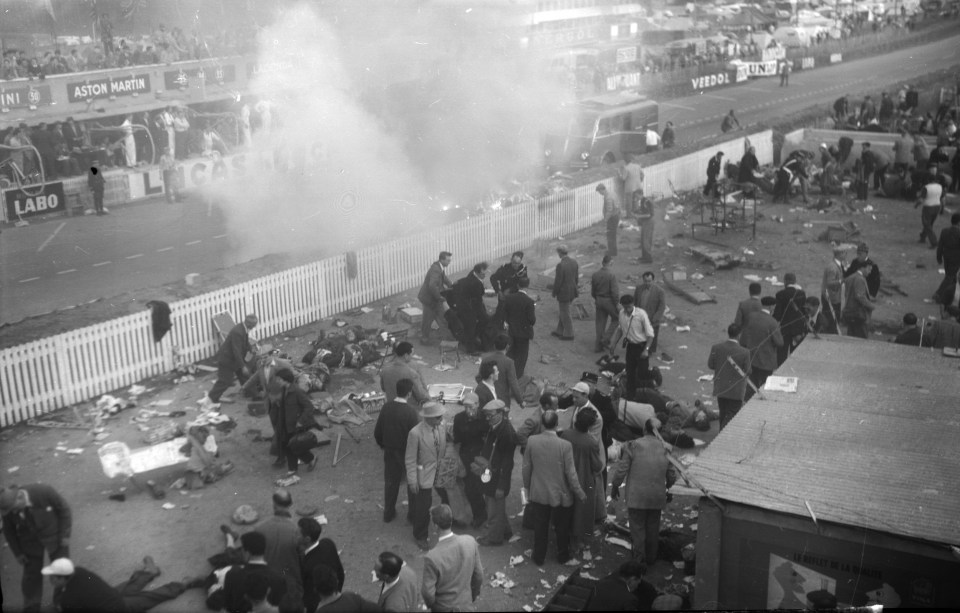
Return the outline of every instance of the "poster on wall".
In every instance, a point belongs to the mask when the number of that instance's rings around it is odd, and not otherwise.
[[[820,608],[823,602],[836,602],[836,580],[803,565],[774,554],[770,554],[768,572],[767,609],[799,609]]]

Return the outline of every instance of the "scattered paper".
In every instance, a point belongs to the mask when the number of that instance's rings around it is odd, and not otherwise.
[[[327,525],[328,521],[325,515],[321,514],[313,517],[314,520],[318,522],[321,525]]]
[[[361,312],[365,314],[367,314],[371,312],[373,312],[374,309],[364,306],[365,307],[360,307]]]
[[[628,550],[632,550],[632,546],[631,543],[622,538],[611,536],[607,536],[604,540],[608,543],[621,547]]]
[[[711,382],[715,379],[713,374],[705,374],[698,377],[698,381],[705,382]]]
[[[688,346],[684,345],[682,345],[677,348],[679,349],[688,349]]]
[[[553,586],[547,581],[545,579],[541,579],[540,582],[543,587],[547,589],[552,589]]]
[[[676,326],[676,332],[687,332],[691,331],[691,330],[690,326]]]
[[[85,547],[85,550],[91,551],[95,549],[95,546],[91,545],[89,545]]]
[[[20,468],[19,466],[14,466],[7,469],[8,474],[9,473],[13,473],[17,472]]]
[[[524,558],[521,554],[521,556],[511,556],[509,562],[512,567],[523,563],[524,562]]]
[[[168,502],[162,505],[162,508],[166,510],[171,510],[176,508],[176,505],[172,503]]]
[[[771,375],[767,379],[763,387],[764,391],[776,391],[790,393],[796,393],[798,385],[798,377],[791,377]]]
[[[173,403],[173,399],[159,399],[151,402],[150,406],[154,406],[165,407],[170,405]]]
[[[760,282],[762,278],[758,275],[752,274],[748,274],[750,275],[744,275],[744,278],[750,281],[756,282]]]
[[[330,502],[339,498],[339,495],[329,495],[331,496],[327,496],[324,500],[326,502]]]
[[[522,538],[518,535],[514,535],[507,541],[510,543],[518,542]]]
[[[346,498],[342,501],[347,504],[351,504],[355,501],[352,499]]]
[[[71,449],[67,449],[66,452],[67,453],[71,455],[78,455],[83,453],[83,449],[81,448],[73,448]]]

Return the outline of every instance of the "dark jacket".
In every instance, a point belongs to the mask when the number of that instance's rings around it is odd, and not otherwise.
[[[436,307],[441,303],[443,299],[440,293],[445,289],[449,289],[452,285],[439,261],[432,264],[427,273],[418,295],[420,302],[424,304]]]
[[[759,311],[751,314],[741,333],[740,342],[743,346],[750,350],[751,360],[751,368],[773,372],[778,367],[777,347],[781,347],[784,342],[778,323],[771,315],[763,311]]]
[[[481,454],[489,460],[489,468],[492,479],[487,483],[482,485],[484,495],[493,497],[498,489],[503,491],[505,495],[509,494],[514,463],[514,457],[517,444],[517,437],[513,425],[505,415],[500,424],[495,428],[489,431],[485,438]]]
[[[105,188],[105,179],[101,169],[92,167],[87,174],[89,190],[103,192]]]
[[[942,230],[939,239],[936,254],[938,264],[943,264],[949,270],[951,266],[955,267],[960,266],[960,226],[954,226],[952,225]]]
[[[792,338],[803,335],[806,330],[805,319],[805,306],[806,296],[803,290],[790,286],[776,293],[776,305],[773,312],[773,316],[779,323],[782,335],[786,338]]]
[[[757,158],[754,153],[746,152],[741,159],[738,172],[738,182],[743,183],[751,182],[754,178],[754,172],[759,171],[760,166]]]
[[[470,274],[454,283],[453,289],[456,311],[461,318],[465,316],[470,317],[475,317],[478,321],[482,321],[486,318],[487,314],[486,308],[483,302],[483,298],[485,289],[483,281],[471,272]]]
[[[720,174],[722,166],[722,159],[715,156],[710,159],[708,164],[707,171],[707,175],[709,179],[715,180]]]
[[[844,278],[850,278],[860,268],[865,264],[869,262],[873,266],[870,274],[866,277],[867,287],[871,297],[876,297],[880,287],[881,281],[881,273],[878,265],[869,258],[862,262],[855,258],[844,271]]]
[[[241,322],[232,328],[218,350],[216,357],[218,367],[233,371],[241,369],[245,364],[245,357],[247,352],[251,350],[248,331],[245,325]]]
[[[287,583],[281,573],[265,564],[251,563],[233,566],[227,573],[224,580],[224,610],[230,613],[246,613],[251,610],[249,602],[245,597],[245,591],[247,579],[254,575],[264,576],[270,588],[267,602],[277,607],[287,591]]]
[[[313,582],[313,569],[320,565],[327,565],[336,573],[338,580],[338,591],[342,591],[345,578],[345,572],[336,546],[333,541],[328,538],[322,538],[312,550],[305,554],[301,563],[301,570],[303,579],[304,595],[304,603],[307,611],[315,611],[320,598],[316,592]]]
[[[268,408],[270,420],[275,432],[278,442],[284,443],[300,429],[307,429],[317,425],[313,415],[314,407],[307,393],[294,384],[286,386],[278,402],[270,402]]]
[[[375,426],[374,437],[377,444],[382,449],[404,453],[406,448],[406,444],[409,431],[419,423],[419,416],[417,410],[408,403],[398,402],[394,400],[388,402],[382,407]]]
[[[17,512],[11,512],[4,515],[2,519],[4,535],[14,556],[26,555],[30,542],[38,541],[51,556],[60,548],[63,539],[69,539],[72,528],[72,511],[66,500],[51,486],[43,484],[31,484],[18,487],[27,492],[30,504],[24,511],[23,517]]]
[[[572,302],[579,294],[578,290],[579,266],[577,262],[568,255],[562,257],[555,270],[555,277],[552,295],[560,302]]]
[[[507,403],[509,408],[509,399],[512,398],[522,406],[523,399],[518,382],[514,360],[499,351],[495,351],[482,356],[481,364],[488,362],[492,362],[496,364],[498,369],[499,375],[495,383],[495,387],[497,391],[497,397]],[[476,378],[479,384],[479,373]]]
[[[514,268],[512,262],[507,262],[498,268],[496,272],[491,275],[490,280],[491,285],[494,290],[499,293],[504,292],[516,292],[519,288],[518,283],[519,279],[527,277],[527,267],[521,263],[519,270]]]
[[[521,290],[507,296],[503,302],[503,308],[504,320],[508,327],[510,336],[517,338],[533,339],[534,334],[534,326],[536,322],[535,304],[533,299]]]
[[[871,314],[875,307],[869,297],[869,293],[866,279],[860,274],[855,274],[848,279],[846,287],[846,293],[842,316],[845,319],[851,319],[865,321],[870,319]]]
[[[459,445],[459,454],[464,466],[469,466],[473,459],[482,452],[485,437],[489,431],[489,424],[480,411],[476,418],[471,419],[466,411],[461,411],[453,419],[453,434],[454,442]]]
[[[727,340],[713,345],[708,359],[708,368],[714,371],[713,392],[714,397],[743,401],[746,387],[746,377],[739,374],[729,362],[728,358],[732,358],[735,364],[743,371],[744,375],[749,375],[751,371],[749,350],[735,341]]]

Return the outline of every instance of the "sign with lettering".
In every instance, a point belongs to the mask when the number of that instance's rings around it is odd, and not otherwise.
[[[131,200],[135,200],[162,194],[164,193],[164,186],[162,180],[162,171],[158,168],[152,168],[152,169],[137,173],[131,173],[127,174],[130,197]]]
[[[743,65],[746,69],[749,78],[754,78],[772,76],[776,76],[778,73],[778,60],[768,60],[770,61],[752,62],[744,62]]]
[[[700,76],[700,77],[691,78],[692,87],[695,91],[699,90],[708,89],[714,87],[731,84],[731,76],[726,71],[713,74]]]
[[[842,54],[840,53],[834,53],[830,55],[830,63],[837,63],[842,62]]]
[[[67,86],[68,102],[79,102],[88,100],[108,98],[112,96],[124,96],[136,94],[147,93],[151,91],[150,79],[149,74],[122,76],[68,83]]]
[[[634,88],[639,86],[640,82],[640,72],[632,72],[630,73],[621,73],[612,75],[607,77],[606,81],[607,91],[615,91],[621,89]]]
[[[30,194],[18,189],[11,189],[3,192],[3,198],[8,221],[13,222],[23,218],[52,213],[61,213],[65,211],[66,201],[62,182],[56,182],[43,185],[41,190],[39,186],[29,188]]]
[[[247,77],[251,78],[263,73],[274,73],[292,70],[294,67],[293,63],[286,61],[278,61],[276,62],[268,62],[264,63],[256,62],[247,63]]]
[[[619,48],[616,51],[616,64],[635,62],[637,58],[637,48],[634,46]]]
[[[32,106],[47,105],[51,104],[52,100],[51,93],[49,85],[35,85],[31,84],[27,85],[18,84],[15,86],[5,86],[0,83],[0,108],[12,109],[13,108],[27,108]]]
[[[748,72],[746,66],[742,65],[743,64],[738,64],[736,70],[736,82],[740,83],[748,80]]]
[[[236,67],[232,64],[190,68],[164,72],[164,84],[166,89],[185,89],[193,85],[233,83],[236,79]]]
[[[801,70],[813,69],[815,66],[815,57],[804,57],[801,61]]]
[[[784,59],[786,56],[786,47],[776,46],[774,47],[770,47],[763,49],[761,53],[762,61],[766,61]]]

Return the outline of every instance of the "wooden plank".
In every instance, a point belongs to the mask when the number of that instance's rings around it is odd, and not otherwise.
[[[716,299],[704,291],[694,283],[684,277],[680,278],[673,278],[676,273],[669,271],[663,273],[663,280],[669,288],[678,294],[695,304],[716,303]]]

